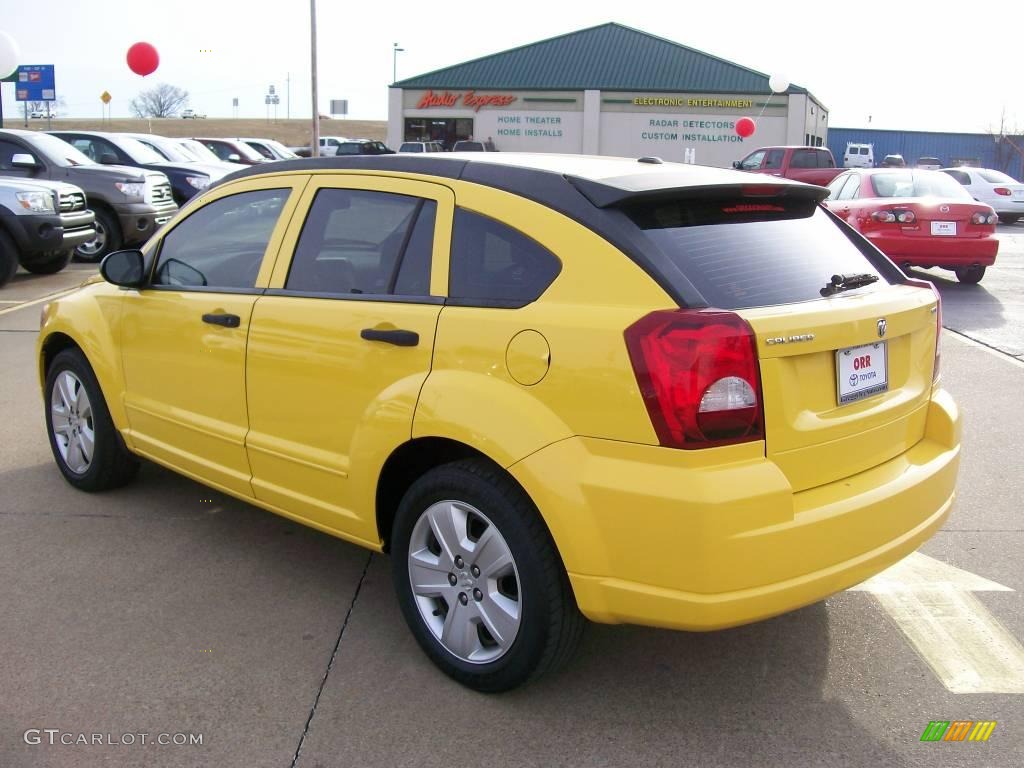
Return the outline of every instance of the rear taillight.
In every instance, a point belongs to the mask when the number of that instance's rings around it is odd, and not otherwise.
[[[896,222],[896,215],[890,210],[878,210],[871,213],[871,218],[875,221],[883,223],[891,223]]]
[[[978,225],[994,224],[997,222],[998,218],[996,214],[989,214],[982,212],[975,212],[971,218],[971,223]]]
[[[1001,187],[996,187],[992,190],[997,194],[1003,196],[1010,196],[1013,194],[1009,188]]]
[[[665,310],[654,312],[642,318],[625,331],[625,341],[640,390],[660,444],[669,447],[693,449],[759,440],[764,438],[764,419],[755,336],[747,322],[734,313],[715,310]]]
[[[934,284],[928,281],[912,279],[907,279],[905,284],[917,287],[930,289],[936,300],[936,339],[935,354],[933,368],[933,383],[938,379],[940,368],[940,344],[942,328],[942,300],[941,295]]]

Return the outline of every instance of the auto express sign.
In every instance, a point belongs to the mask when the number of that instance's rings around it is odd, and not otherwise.
[[[56,100],[55,91],[55,70],[54,65],[22,65],[17,68],[15,91],[17,101],[42,101],[51,102]]]

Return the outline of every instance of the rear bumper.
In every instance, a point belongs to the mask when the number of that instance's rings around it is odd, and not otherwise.
[[[1024,216],[1024,199],[1013,199],[1004,197],[1003,200],[999,200],[989,201],[993,208],[997,214],[1007,215],[1007,214]]]
[[[959,457],[959,415],[950,395],[939,390],[929,403],[925,437],[903,454],[870,470],[795,494],[780,470],[763,456],[763,443],[692,452],[574,437],[544,449],[509,468],[540,508],[566,565],[579,607],[591,620],[608,623],[632,623],[688,630],[712,630],[756,621],[810,604],[867,579],[915,550],[941,526],[952,508]]]
[[[899,264],[907,263],[917,266],[963,266],[978,264],[989,266],[995,263],[999,242],[994,236],[979,238],[906,237],[902,236],[889,237],[876,235],[868,235],[868,239],[891,259]]]

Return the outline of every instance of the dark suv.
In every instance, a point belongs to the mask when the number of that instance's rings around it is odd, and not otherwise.
[[[80,187],[86,194],[88,208],[95,213],[96,239],[77,246],[75,253],[85,260],[98,261],[108,253],[127,245],[142,243],[173,216],[177,208],[167,176],[161,172],[117,165],[102,165],[94,162],[68,143],[54,136],[32,131],[8,129],[0,131],[0,175],[68,182]]]
[[[352,155],[373,155],[394,154],[396,153],[380,141],[368,140],[353,140],[345,142],[339,143],[336,154],[339,156]]]

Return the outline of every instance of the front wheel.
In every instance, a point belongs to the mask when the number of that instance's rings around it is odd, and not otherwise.
[[[17,247],[13,240],[4,231],[0,230],[0,288],[13,278],[19,268]]]
[[[59,469],[70,484],[83,491],[101,491],[121,486],[130,481],[138,470],[139,462],[126,448],[112,421],[97,380],[85,356],[77,349],[66,349],[57,354],[47,371],[45,388],[47,413],[46,424],[51,449]]]
[[[25,269],[34,274],[53,274],[61,271],[70,263],[73,253],[71,250],[66,250],[52,253],[43,258],[29,261],[22,264]]]
[[[507,691],[567,661],[578,643],[585,622],[577,607],[563,565],[534,505],[519,486],[500,469],[480,460],[466,460],[438,467],[417,480],[404,496],[396,516],[391,552],[394,584],[404,617],[421,648],[442,671],[465,686],[484,692]]]
[[[967,284],[976,284],[982,280],[987,267],[979,265],[955,268],[955,273],[959,282]]]
[[[98,262],[109,253],[120,249],[122,242],[122,235],[119,222],[114,215],[101,208],[94,209],[96,238],[78,246],[75,250],[75,254],[80,260],[90,262]]]

